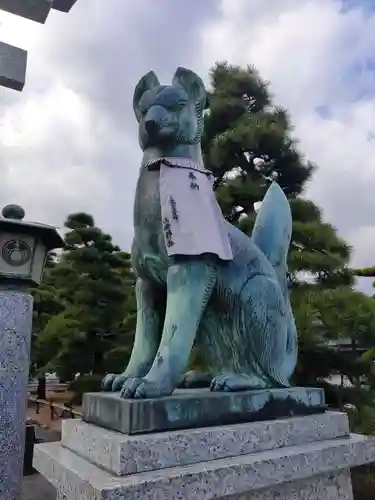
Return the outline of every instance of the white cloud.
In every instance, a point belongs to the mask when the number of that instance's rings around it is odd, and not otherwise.
[[[28,215],[46,222],[61,224],[61,208],[66,214],[68,210],[92,209],[96,208],[98,193],[102,199],[108,196],[107,179],[91,165],[98,151],[98,135],[90,109],[84,101],[70,89],[57,85],[47,92],[34,95],[32,99],[20,100],[11,106],[6,107],[0,117],[0,143],[3,163],[1,203],[16,202],[24,205]]]
[[[3,42],[19,46],[25,49],[30,49],[37,45],[40,39],[44,25],[32,22],[23,18],[1,11],[0,12],[0,17],[1,39]]]
[[[176,66],[183,65],[198,71],[205,77],[213,61],[226,59],[233,64],[255,64],[263,77],[269,80],[276,102],[290,109],[303,153],[320,167],[306,193],[324,209],[326,217],[355,248],[355,265],[371,265],[374,238],[375,198],[373,194],[375,171],[373,166],[375,121],[374,74],[370,64],[375,44],[375,15],[359,6],[343,11],[343,0],[206,0],[193,10],[190,1],[160,0],[157,5],[151,0],[135,3],[122,0],[80,0],[69,15],[52,12],[45,25],[40,25],[0,12],[0,39],[29,50],[27,83],[22,94],[0,89],[0,136],[2,180],[0,204],[15,202],[24,205],[30,219],[60,224],[70,210],[88,210],[128,250],[132,234],[132,200],[140,156],[131,104],[133,88],[139,77],[151,68],[157,71],[161,81],[168,83]],[[320,116],[316,109],[324,105],[329,113],[327,119]],[[176,22],[177,18],[185,20],[184,30]]]
[[[44,26],[0,12],[0,40],[29,50],[26,86],[21,94],[0,88],[0,139],[2,176],[0,206],[12,201],[24,205],[28,218],[61,225],[68,212],[79,210],[92,212],[97,222],[115,237],[125,249],[129,249],[132,236],[132,207],[134,190],[141,156],[137,138],[137,126],[132,109],[132,93],[137,80],[153,66],[162,80],[164,71],[170,77],[170,67],[175,68],[183,55],[188,66],[187,45],[184,41],[184,34],[189,37],[189,28],[178,36],[179,44],[171,44],[169,38],[159,34],[168,32],[169,21],[168,15],[175,19],[176,2],[168,0],[161,0],[163,8],[151,0],[136,3],[119,0],[80,0],[68,16],[52,11]],[[194,14],[187,2],[185,7],[189,18]],[[193,21],[190,26],[194,31],[197,25]]]
[[[24,92],[18,93],[5,89],[1,90],[2,105],[0,109],[0,136],[2,179],[0,197],[2,206],[8,203],[18,203],[24,206],[28,218],[62,226],[63,219],[69,211],[85,210],[90,211],[100,210],[100,205],[105,202],[109,194],[108,178],[95,167],[95,160],[100,148],[101,142],[108,132],[103,121],[94,116],[92,108],[86,98],[67,85],[62,76],[46,57],[42,47],[46,42],[43,31],[47,27],[2,12],[0,16],[1,40],[29,50],[27,82]]]
[[[231,64],[255,64],[263,77],[271,82],[271,89],[277,103],[286,106],[292,113],[296,136],[300,141],[300,148],[305,155],[320,167],[309,186],[307,194],[323,208],[327,219],[334,224],[355,249],[353,262],[357,265],[368,265],[372,258],[375,265],[374,236],[371,224],[375,219],[375,198],[372,194],[372,188],[375,184],[375,170],[374,165],[375,143],[372,135],[375,131],[375,97],[368,93],[374,88],[374,72],[370,65],[375,41],[375,15],[364,11],[362,4],[349,10],[343,10],[343,2],[336,0],[278,0],[271,3],[258,0],[221,0],[219,17],[207,25],[203,32],[204,67],[217,60],[227,59]],[[323,106],[327,107],[328,117],[322,117],[316,109]]]

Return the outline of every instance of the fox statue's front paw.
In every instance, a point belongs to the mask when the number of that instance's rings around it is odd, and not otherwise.
[[[123,374],[107,374],[103,379],[101,387],[102,391],[111,392],[116,392],[120,391],[124,383],[127,379],[128,377]]]
[[[121,390],[120,394],[122,398],[129,399],[139,399],[158,398],[170,395],[172,391],[157,384],[158,383],[147,381],[147,378],[128,378],[124,383]]]

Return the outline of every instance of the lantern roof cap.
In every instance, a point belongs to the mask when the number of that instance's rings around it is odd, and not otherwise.
[[[42,240],[43,244],[47,247],[48,251],[59,248],[65,248],[65,242],[54,226],[38,223],[24,221],[25,213],[24,209],[18,205],[11,204],[4,207],[2,211],[2,217],[0,217],[0,232],[14,232],[18,234],[21,233],[30,235]]]

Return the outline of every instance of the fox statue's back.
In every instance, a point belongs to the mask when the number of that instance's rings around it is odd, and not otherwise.
[[[136,291],[138,311],[135,341],[130,361],[123,374],[108,374],[103,381],[103,390],[120,390],[123,397],[134,398],[161,397],[171,394],[183,377],[195,341],[212,375],[211,391],[233,391],[274,387],[287,387],[297,361],[297,335],[287,287],[287,255],[290,243],[292,220],[288,201],[276,181],[271,184],[259,211],[251,238],[223,219],[212,190],[212,175],[204,168],[200,145],[206,96],[203,83],[196,73],[178,67],[171,86],[162,86],[152,71],[139,81],[134,94],[134,111],[139,124],[139,141],[144,154],[136,190],[134,209],[134,239],[132,251],[133,264],[137,277]]]

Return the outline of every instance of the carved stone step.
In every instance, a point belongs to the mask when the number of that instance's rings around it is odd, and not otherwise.
[[[117,432],[111,431],[75,419],[62,421],[62,445],[84,458],[115,475],[125,475],[171,467],[186,465],[234,456],[256,453],[268,450],[340,438],[349,437],[349,426],[347,414],[328,412],[326,414],[236,425],[147,434],[138,436],[128,436]]]
[[[320,491],[320,496],[308,496],[319,500],[340,498],[338,480],[342,470],[346,479],[346,486],[341,498],[351,499],[351,490],[347,472],[348,468],[375,461],[375,439],[352,434],[350,437],[274,449],[251,454],[214,460],[185,466],[176,467],[119,477],[110,474],[57,443],[49,443],[36,446],[34,457],[34,467],[47,479],[57,487],[60,497],[66,500],[169,500],[181,498],[195,498],[201,500],[208,500],[233,496],[237,499],[270,498],[269,491],[279,491],[286,485],[296,491],[296,498],[301,498],[300,494],[303,483],[306,479],[310,488],[314,489],[323,476],[326,482],[331,481],[331,489]],[[251,496],[256,491],[256,496]]]

